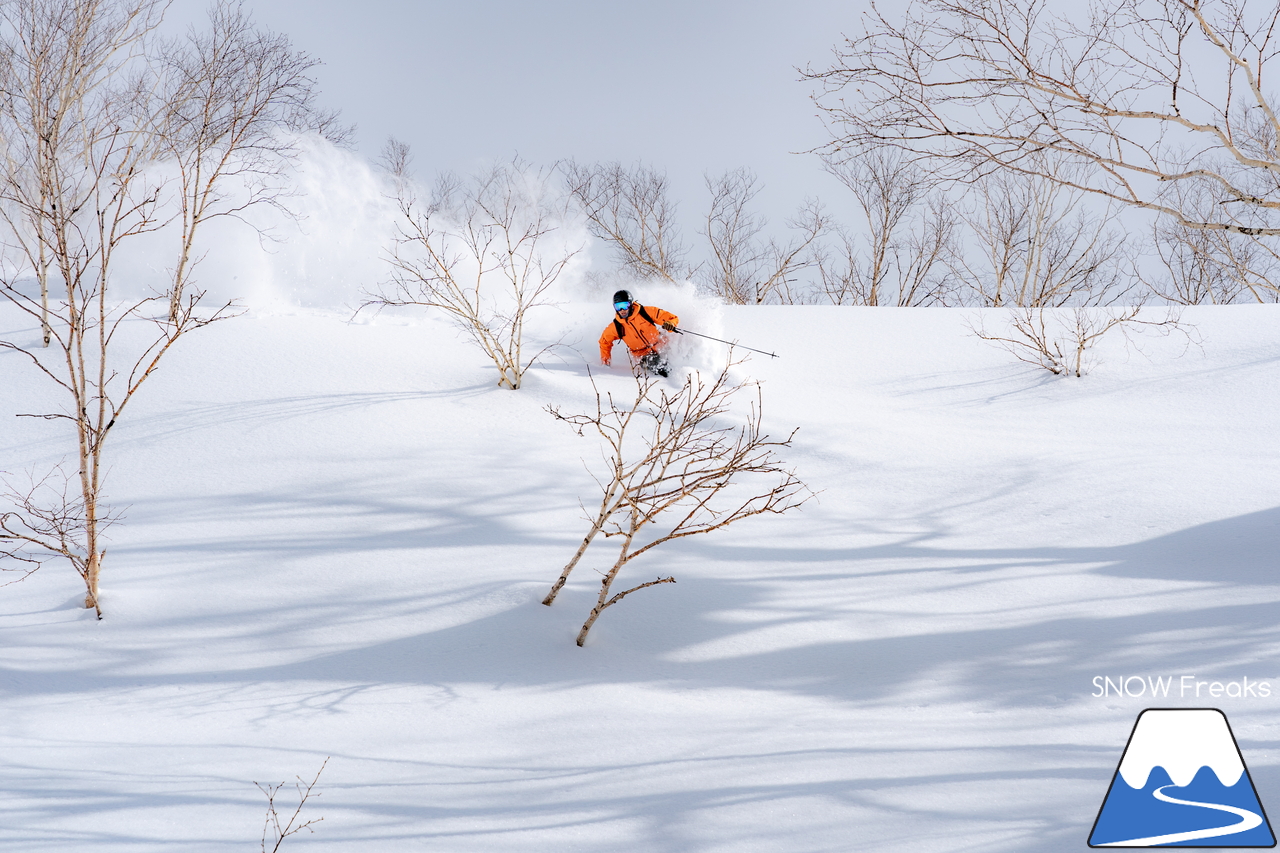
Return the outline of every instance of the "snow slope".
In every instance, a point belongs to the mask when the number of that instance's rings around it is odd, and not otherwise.
[[[584,649],[572,640],[590,607],[605,549],[582,565],[553,608],[538,603],[585,531],[578,500],[591,501],[593,447],[542,411],[588,405],[587,370],[608,305],[578,301],[547,311],[536,334],[566,341],[517,393],[496,389],[494,370],[438,317],[407,314],[348,322],[346,311],[263,309],[197,333],[172,353],[116,434],[109,496],[128,516],[112,533],[103,577],[105,621],[88,618],[72,571],[55,564],[0,593],[0,851],[222,851],[257,849],[265,800],[252,784],[310,776],[331,756],[306,815],[325,819],[282,850],[675,853],[1081,850],[1138,711],[1150,705],[1224,708],[1264,803],[1280,812],[1277,540],[1280,536],[1280,310],[1275,306],[1190,309],[1204,352],[1171,339],[1147,341],[1143,354],[1110,340],[1093,375],[1066,381],[1018,363],[968,334],[972,309],[716,308],[675,292],[648,300],[680,311],[686,326],[780,353],[742,368],[764,382],[766,427],[775,434],[800,427],[789,459],[821,497],[799,512],[672,544],[629,567],[629,578],[670,571],[679,583],[641,591],[601,617]],[[43,388],[16,355],[0,353],[0,470],[50,464],[65,453],[56,424],[11,416],[49,405]],[[1188,675],[1274,683],[1270,698],[1096,697],[1093,677]],[[31,324],[0,308],[0,337],[34,340]],[[708,344],[685,352],[685,365],[712,367],[722,352]],[[630,379],[620,370],[598,374],[602,387],[624,390]]]

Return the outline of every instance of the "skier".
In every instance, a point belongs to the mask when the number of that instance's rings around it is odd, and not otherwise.
[[[667,343],[667,336],[661,331],[676,332],[679,320],[677,316],[659,308],[644,306],[634,301],[627,290],[619,290],[614,295],[613,300],[616,317],[605,329],[599,340],[601,359],[605,367],[610,365],[613,344],[620,339],[629,348],[631,356],[646,372],[664,377],[669,375],[669,363],[662,351]]]

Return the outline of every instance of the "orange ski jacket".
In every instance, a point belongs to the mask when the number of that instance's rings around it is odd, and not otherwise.
[[[599,340],[601,358],[603,365],[610,366],[613,343],[620,340],[628,347],[633,357],[638,358],[657,352],[667,344],[661,326],[665,324],[678,325],[679,319],[676,315],[655,307],[647,307],[633,301],[633,307],[628,318],[624,319],[617,317],[606,327]]]

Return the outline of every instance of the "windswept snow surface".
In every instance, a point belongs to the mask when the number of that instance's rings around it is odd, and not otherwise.
[[[325,818],[284,850],[653,853],[1082,850],[1137,713],[1146,706],[1222,707],[1229,716],[1263,803],[1280,803],[1280,575],[1280,310],[1275,306],[1190,309],[1204,352],[1171,339],[1145,341],[1142,353],[1108,339],[1093,375],[1065,381],[1012,360],[967,332],[975,312],[961,309],[712,308],[685,293],[639,298],[681,312],[685,326],[781,354],[749,361],[741,372],[763,381],[766,428],[776,436],[800,428],[786,457],[821,496],[800,511],[669,544],[628,567],[625,581],[672,573],[679,583],[642,590],[602,616],[584,649],[573,645],[611,547],[598,543],[553,608],[538,603],[586,531],[579,502],[593,503],[595,446],[543,412],[548,404],[583,411],[593,400],[586,367],[609,315],[605,297],[545,310],[536,334],[565,339],[516,393],[495,388],[496,371],[451,328],[433,315],[405,314],[347,322],[349,311],[260,309],[192,335],[174,350],[113,435],[109,499],[127,515],[112,531],[103,576],[105,621],[91,620],[72,570],[54,563],[0,594],[0,850],[241,851],[258,848],[266,801],[253,785],[310,776],[331,756],[304,816]],[[0,470],[47,466],[65,455],[68,437],[59,423],[12,416],[50,410],[48,391],[18,354],[0,351]],[[1141,697],[1095,696],[1094,676],[1182,676],[1271,682],[1270,697]],[[0,309],[0,338],[34,342],[34,325]],[[708,344],[684,352],[684,366],[712,367],[723,353]],[[626,391],[626,373],[594,369],[603,389]]]

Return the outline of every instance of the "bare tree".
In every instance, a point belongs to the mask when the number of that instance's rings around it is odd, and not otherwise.
[[[50,344],[52,332],[48,315],[50,279],[64,273],[55,255],[59,224],[67,215],[66,202],[86,204],[92,195],[91,173],[65,175],[61,161],[71,152],[99,141],[89,133],[129,110],[125,93],[106,91],[106,82],[136,54],[138,42],[158,23],[164,5],[158,0],[146,0],[127,6],[41,0],[27,0],[0,5],[0,149],[3,153],[3,187],[0,191],[0,213],[7,227],[4,248],[7,262],[27,262],[39,285],[39,312],[44,347]],[[119,141],[118,161],[129,157],[131,137],[127,135]],[[87,122],[82,114],[87,107],[98,111],[98,121]]]
[[[116,417],[152,367],[146,356],[160,357],[165,339],[138,358],[128,373],[123,397],[113,402],[106,386],[117,374],[104,357],[121,316],[106,299],[111,254],[123,239],[158,228],[158,187],[142,173],[155,154],[145,124],[139,127],[137,99],[118,81],[141,41],[159,21],[161,5],[148,0],[130,5],[28,0],[0,5],[0,25],[4,30],[4,97],[0,104],[0,138],[5,154],[0,203],[5,219],[5,253],[33,269],[42,286],[38,300],[11,279],[3,281],[4,295],[19,308],[41,320],[44,341],[57,340],[60,358],[41,360],[34,351],[14,342],[0,341],[0,346],[26,354],[36,368],[71,397],[67,412],[43,417],[70,420],[76,429],[80,487],[78,500],[43,508],[26,500],[0,518],[0,531],[13,545],[68,557],[87,584],[86,606],[97,608],[97,581],[102,553],[98,538],[105,520],[98,504],[102,483],[101,446]],[[48,297],[50,278],[66,289],[62,308],[51,324]]]
[[[787,224],[798,235],[786,243],[760,237],[767,223],[763,216],[750,210],[749,205],[761,190],[756,177],[748,168],[727,171],[717,178],[705,177],[711,200],[703,234],[708,239],[713,261],[701,276],[707,289],[731,304],[794,303],[797,298],[791,285],[793,275],[815,263],[813,252],[816,242],[832,225],[817,200],[808,200]]]
[[[993,306],[1057,307],[1108,304],[1124,297],[1129,289],[1124,237],[1117,226],[1115,207],[1105,208],[1099,215],[1083,204],[1080,191],[1034,176],[997,172],[980,180],[975,188],[976,204],[963,214],[972,238],[964,242],[977,253],[954,252],[950,265],[959,280],[968,286],[980,305]]]
[[[1177,304],[1227,304],[1241,301],[1274,302],[1280,300],[1280,258],[1273,238],[1235,233],[1228,231],[1190,228],[1166,217],[1153,225],[1153,241],[1155,252],[1166,274],[1157,280],[1140,267],[1139,276],[1150,290],[1162,298]],[[1179,192],[1178,206],[1183,209],[1202,210],[1215,204],[1203,192]]]
[[[1104,199],[1163,214],[1189,228],[1261,236],[1280,236],[1280,158],[1276,155],[1280,124],[1273,95],[1264,84],[1280,35],[1280,7],[1237,0],[1100,0],[1081,6],[1007,0],[924,0],[891,15],[872,8],[863,34],[838,46],[832,67],[806,75],[820,85],[817,99],[834,135],[829,149],[887,145],[953,180],[970,181],[996,170],[1035,175]],[[1195,186],[1216,203],[1198,211],[1181,207],[1175,188]]]
[[[102,535],[114,517],[103,501],[106,440],[132,400],[172,346],[187,333],[234,314],[231,304],[202,309],[203,293],[190,287],[191,249],[199,223],[228,211],[220,185],[237,173],[240,145],[247,145],[246,161],[262,163],[270,143],[265,135],[221,137],[217,145],[224,166],[199,172],[200,180],[182,180],[180,212],[172,212],[164,163],[175,156],[196,164],[214,148],[192,155],[192,137],[182,138],[173,116],[201,112],[185,99],[208,104],[208,90],[195,81],[175,86],[141,60],[165,4],[156,0],[12,0],[0,6],[0,163],[0,247],[14,274],[0,278],[0,293],[21,311],[40,321],[45,340],[57,344],[51,356],[21,342],[0,341],[0,347],[20,352],[64,397],[63,411],[28,416],[69,422],[75,432],[76,488],[60,489],[51,477],[32,477],[30,490],[8,488],[15,507],[0,514],[0,532],[7,553],[38,561],[54,555],[69,560],[86,583],[86,606],[101,614],[98,585],[104,551]],[[281,110],[300,117],[309,105],[308,61],[298,59],[282,39],[254,42],[235,6],[217,6],[214,11],[214,32],[233,28],[263,64],[282,63],[298,76],[280,84],[296,95],[238,120],[236,110],[258,108],[253,94],[222,78],[204,82],[219,89],[228,105],[220,114],[232,123],[279,128]],[[179,259],[164,289],[131,304],[113,292],[113,258],[132,238],[159,230],[175,219],[183,223]],[[209,69],[203,60],[219,41],[194,38],[187,52],[171,52],[168,69]],[[39,293],[32,293],[23,274],[39,281]],[[57,305],[49,305],[52,288],[59,290]]]
[[[845,231],[841,232],[842,252],[834,259],[825,251],[818,258],[819,273],[826,296],[835,304],[905,307],[947,303],[951,286],[943,264],[954,251],[956,218],[945,198],[936,192],[936,180],[891,149],[877,146],[843,158],[827,157],[826,169],[850,189],[864,214],[867,229],[863,241]]]
[[[666,175],[642,163],[629,167],[618,162],[584,165],[569,160],[561,166],[568,191],[586,217],[593,236],[606,241],[616,250],[620,267],[627,273],[642,279],[655,277],[673,282],[688,278],[692,272],[686,261],[687,249],[681,239],[676,218],[677,205],[670,200]]]
[[[593,235],[615,248],[621,273],[639,278],[657,278],[671,282],[695,279],[706,289],[733,304],[792,303],[804,298],[793,285],[795,273],[816,263],[817,240],[833,226],[818,201],[807,200],[786,224],[797,235],[787,242],[762,236],[767,221],[749,208],[760,189],[756,178],[748,169],[730,170],[717,178],[705,177],[711,201],[702,232],[710,252],[709,263],[693,265],[688,262],[689,249],[681,238],[665,174],[643,164],[627,167],[618,162],[585,165],[570,161],[561,166],[569,193],[585,216]]]
[[[411,170],[413,159],[412,151],[409,145],[394,137],[388,137],[379,155],[378,162],[396,181],[398,187],[412,179],[413,175]]]
[[[620,539],[619,549],[611,567],[603,575],[597,602],[576,638],[580,647],[600,614],[632,593],[654,585],[675,582],[674,577],[658,578],[611,595],[612,586],[623,566],[655,548],[679,538],[713,532],[745,518],[766,513],[781,514],[801,506],[812,493],[776,455],[777,448],[790,447],[794,431],[784,440],[773,440],[761,431],[762,411],[758,385],[735,381],[730,374],[737,363],[731,355],[724,368],[710,380],[695,372],[674,392],[646,374],[636,373],[636,398],[619,400],[596,389],[595,412],[565,415],[557,406],[547,410],[581,434],[594,433],[602,442],[603,465],[596,479],[603,495],[584,540],[542,603],[550,606],[598,533]],[[754,390],[756,396],[740,427],[724,424],[736,395]]]
[[[397,176],[399,219],[397,241],[391,257],[391,281],[366,295],[362,308],[418,305],[443,310],[491,359],[499,371],[498,386],[518,390],[524,374],[542,352],[529,356],[524,351],[524,327],[530,311],[547,304],[548,292],[582,248],[566,232],[567,215],[563,205],[548,193],[548,174],[519,161],[498,165],[468,181],[447,173],[437,181],[429,203],[419,202],[406,171],[410,161],[408,149],[393,141],[384,152],[383,161],[401,168]]]
[[[282,209],[284,168],[297,154],[293,140],[299,133],[317,133],[338,144],[346,141],[350,132],[333,113],[316,107],[316,86],[309,74],[320,61],[293,49],[286,36],[257,29],[238,0],[220,0],[211,10],[208,30],[191,30],[185,39],[162,44],[155,66],[159,80],[155,95],[156,137],[162,154],[177,166],[181,196],[180,248],[170,290],[169,322],[177,323],[184,308],[184,296],[194,263],[192,252],[200,225],[217,217],[239,217],[251,207],[264,204]]]

